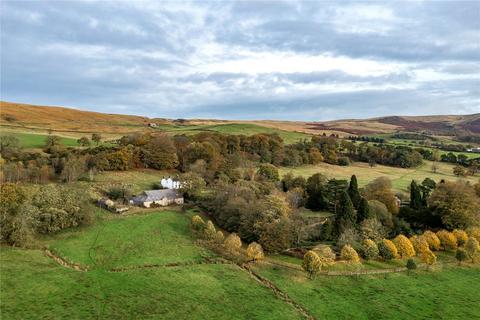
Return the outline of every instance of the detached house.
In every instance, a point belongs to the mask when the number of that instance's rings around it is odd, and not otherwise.
[[[153,205],[162,206],[167,206],[173,204],[183,204],[184,200],[183,196],[181,194],[178,190],[174,189],[164,189],[160,190],[152,190],[144,191],[141,195],[134,197],[131,201],[133,204],[149,208]]]

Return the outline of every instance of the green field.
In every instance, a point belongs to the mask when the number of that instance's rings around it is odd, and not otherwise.
[[[19,139],[20,146],[24,148],[44,148],[45,146],[47,135],[28,133],[9,132],[3,131],[0,134],[1,135],[11,135]],[[61,137],[61,142],[64,146],[71,147],[78,147],[77,139],[73,138]]]
[[[308,309],[312,315],[319,319],[476,319],[480,317],[480,296],[479,267],[446,267],[440,271],[419,271],[412,275],[401,273],[382,275],[353,277],[339,276],[319,276],[314,280],[307,279],[304,273],[294,270],[265,264],[256,266],[254,270],[274,283],[294,300]]]
[[[244,270],[234,264],[205,263],[206,256],[211,262],[216,255],[196,243],[189,226],[192,212],[165,211],[149,211],[138,215],[118,216],[107,213],[101,214],[94,226],[68,230],[40,239],[40,245],[45,245],[66,261],[90,266],[90,271],[82,272],[61,266],[42,251],[0,247],[0,259],[2,270],[0,300],[3,319],[222,319],[302,319],[301,314],[292,305],[274,295],[273,291],[257,282]],[[480,303],[478,277],[480,270],[478,266],[452,267],[440,266],[429,272],[419,271],[411,275],[401,273],[384,276],[319,276],[314,280],[308,280],[300,268],[300,259],[280,255],[267,257],[267,261],[291,264],[294,269],[266,263],[254,264],[254,271],[269,280],[310,314],[319,319],[472,319],[480,317],[480,309],[475,307]],[[387,264],[373,261],[365,264],[364,269],[376,269],[404,265],[405,261],[395,260]],[[344,264],[338,263],[332,270],[352,270]],[[451,254],[439,254],[440,261],[451,261]],[[138,267],[134,269],[113,272],[109,270],[121,267]]]
[[[363,186],[374,179],[380,177],[385,176],[391,179],[394,189],[399,190],[406,191],[412,180],[422,181],[427,177],[431,178],[438,182],[443,179],[450,181],[454,181],[461,179],[475,183],[479,180],[480,176],[468,177],[459,178],[453,174],[453,165],[441,162],[437,163],[438,169],[436,173],[431,172],[432,162],[424,160],[424,164],[417,168],[409,168],[409,169],[379,165],[371,167],[366,163],[356,162],[349,166],[342,166],[332,165],[325,163],[321,163],[317,165],[310,165],[292,168],[286,167],[280,168],[281,175],[291,172],[295,175],[300,175],[306,178],[316,173],[321,173],[329,178],[348,179],[354,174],[356,175],[360,186]]]
[[[137,169],[139,170],[119,171],[107,171],[96,174],[94,178],[95,184],[102,189],[106,189],[113,184],[126,184],[131,185],[135,194],[139,193],[145,190],[153,189],[154,185],[159,183],[162,178],[168,176],[175,177],[179,174],[175,170],[169,171],[163,171],[151,169]]]
[[[264,133],[267,134],[278,134],[284,141],[287,144],[295,143],[303,139],[308,139],[312,136],[304,133],[281,130],[253,124],[231,123],[227,124],[201,125],[161,125],[157,128],[161,130],[178,134],[195,134],[201,132],[217,132],[226,134],[243,135],[251,135]]]

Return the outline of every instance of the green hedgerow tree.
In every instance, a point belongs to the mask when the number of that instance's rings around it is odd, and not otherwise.
[[[372,218],[372,216],[370,212],[370,208],[369,203],[367,199],[363,197],[361,197],[358,207],[357,214],[357,222],[360,223],[365,220]]]
[[[196,215],[192,217],[191,222],[192,229],[193,229],[198,232],[202,231],[205,227],[205,223],[203,219],[198,215]]]
[[[205,239],[210,240],[215,240],[216,236],[216,229],[213,223],[209,220],[206,225],[206,226],[203,231],[203,235]]]
[[[319,257],[315,252],[310,250],[304,256],[302,267],[308,274],[310,279],[314,278],[317,273],[321,270],[321,261]]]
[[[479,243],[477,239],[473,237],[469,237],[465,245],[465,250],[469,257],[472,261],[472,264],[475,260],[476,256],[478,256],[480,251],[480,247]]]
[[[417,268],[417,265],[414,260],[410,258],[410,259],[407,260],[407,262],[406,266],[409,271],[414,270]]]
[[[350,181],[349,186],[347,192],[350,197],[351,200],[353,205],[356,209],[358,209],[360,204],[361,198],[360,192],[359,192],[358,188],[358,184],[357,179],[355,175],[352,175]]]

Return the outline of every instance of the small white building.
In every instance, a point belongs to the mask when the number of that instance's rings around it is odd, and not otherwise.
[[[172,178],[168,177],[170,178],[163,178],[160,183],[161,185],[164,189],[179,189],[181,186],[180,182],[172,179]]]
[[[135,197],[131,200],[133,204],[149,208],[153,205],[163,206],[167,206],[173,204],[183,204],[184,200],[183,196],[175,189],[164,189],[160,190],[151,190],[145,191],[139,196]]]

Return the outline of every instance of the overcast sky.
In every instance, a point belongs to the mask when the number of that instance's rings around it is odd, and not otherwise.
[[[357,1],[301,2],[230,2],[90,1],[2,1],[1,6],[1,100],[47,105],[59,105],[103,112],[146,115],[150,117],[248,119],[321,120],[389,115],[460,114],[480,112],[480,1],[361,2]]]

